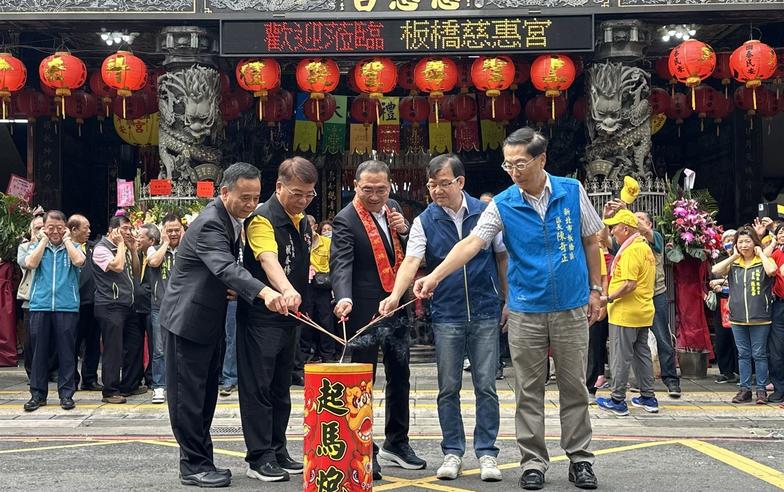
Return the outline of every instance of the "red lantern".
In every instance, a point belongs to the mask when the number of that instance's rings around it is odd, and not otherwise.
[[[653,114],[658,114],[667,113],[668,110],[671,103],[671,96],[663,89],[655,87],[651,89],[651,93],[649,97],[649,102],[651,106]]]
[[[722,85],[725,87],[725,98],[728,97],[727,90],[727,86],[731,83],[732,74],[730,66],[730,61],[731,53],[727,52],[716,53],[716,67],[712,75],[712,77],[720,80]]]
[[[488,57],[480,56],[473,63],[471,69],[471,79],[474,85],[478,90],[483,91],[491,100],[491,117],[495,119],[495,100],[501,93],[501,91],[508,89],[514,81],[515,73],[515,67],[513,61],[507,56]]]
[[[400,100],[399,112],[402,119],[416,125],[428,119],[430,112],[430,106],[426,98],[419,96],[407,96]]]
[[[552,54],[550,55],[541,55],[533,61],[531,71],[531,80],[534,86],[539,90],[545,92],[545,96],[551,99],[551,116],[553,120],[556,118],[556,104],[554,99],[571,86],[574,81],[576,73],[574,64],[570,58],[565,55]]]
[[[393,90],[397,82],[397,69],[393,62],[389,59],[384,57],[375,57],[362,60],[355,65],[354,76],[356,85],[362,93],[368,94],[371,99],[375,101],[376,120],[380,121],[380,99],[384,94]]]
[[[713,73],[716,65],[716,56],[714,50],[707,44],[694,39],[690,39],[681,43],[670,52],[668,65],[670,74],[679,81],[692,89],[691,94],[692,98],[692,110],[696,109],[696,103],[695,99],[694,88]]]
[[[141,118],[156,111],[157,109],[157,101],[152,100],[150,94],[146,91],[138,91],[126,98],[118,98],[113,101],[113,113],[118,117],[122,119],[132,120]]]
[[[123,107],[125,107],[125,99],[129,97],[134,91],[138,91],[145,87],[147,83],[148,74],[146,66],[141,59],[126,51],[120,51],[109,56],[103,61],[101,69],[102,78],[106,84],[115,89],[122,100]],[[126,118],[127,114],[123,111],[122,119],[136,119],[134,118]]]
[[[219,74],[220,91],[221,95],[225,95],[231,93],[231,87],[230,76],[225,72],[221,71]]]
[[[743,86],[737,88],[734,94],[734,103],[737,108],[746,112],[747,116],[755,116],[757,106],[755,103],[755,89]],[[759,92],[760,99],[767,97]]]
[[[403,89],[409,92],[409,95],[414,96],[418,93],[415,82],[414,72],[415,66],[415,61],[410,61],[405,63],[404,63],[398,67],[398,71],[397,84]]]
[[[515,77],[511,87],[512,90],[517,90],[518,86],[526,83],[530,78],[531,67],[530,63],[526,60],[522,59],[515,60]]]
[[[504,92],[496,99],[496,109],[495,114],[492,119],[505,125],[512,121],[517,119],[522,110],[522,106],[518,98],[511,92]]]
[[[70,95],[72,90],[78,89],[85,83],[87,75],[86,67],[83,61],[67,52],[58,52],[43,59],[39,66],[39,75],[42,85],[54,90],[56,97],[59,97],[61,102],[60,110],[64,118],[65,112],[65,102],[64,98]]]
[[[350,90],[360,95],[362,92],[359,88],[356,83],[356,79],[357,65],[354,65],[349,71],[346,82]]]
[[[720,134],[720,125],[723,119],[724,119],[731,115],[734,109],[733,99],[718,97],[716,100],[712,110],[708,116],[714,119],[716,126],[716,133],[718,137]]]
[[[675,94],[675,85],[678,81],[672,77],[669,71],[669,57],[663,57],[656,60],[654,69],[658,77],[668,82],[669,85],[671,86],[670,97]]]
[[[531,122],[541,124],[549,121],[551,114],[551,109],[546,98],[541,95],[539,95],[526,102],[525,109],[526,119]]]
[[[772,118],[780,111],[780,100],[774,97],[768,90],[763,88],[757,96],[761,96],[765,92],[769,93],[758,100],[758,114],[764,121],[768,123],[768,134],[770,134]]]
[[[288,91],[279,88],[270,91],[267,99],[264,104],[265,118],[269,126],[275,123],[293,118],[294,103],[292,94]]]
[[[456,62],[458,73],[457,79],[458,77],[457,85],[460,89],[460,93],[467,93],[469,89],[472,84],[471,75],[471,63],[467,60],[462,59],[457,61]]]
[[[21,114],[25,115],[33,124],[36,119],[49,114],[49,102],[46,96],[42,93],[29,88],[21,91],[15,96],[15,104]]]
[[[416,65],[414,71],[415,83],[419,90],[429,93],[430,98],[434,103],[436,125],[439,119],[438,103],[439,99],[443,97],[444,93],[452,90],[457,82],[457,66],[450,58],[444,57],[427,57],[419,61]]]
[[[757,106],[756,97],[756,88],[760,86],[763,80],[767,80],[775,73],[777,66],[777,59],[775,51],[769,46],[757,40],[751,40],[746,42],[740,47],[733,52],[730,58],[730,66],[733,76],[737,81],[745,84],[745,87],[752,89],[752,96],[753,108],[755,111]]]
[[[259,97],[259,120],[263,120],[264,114],[264,103],[270,90],[274,89],[280,85],[281,73],[280,66],[276,60],[272,58],[263,58],[261,59],[246,59],[239,62],[235,70],[235,74],[238,84],[242,89],[252,92],[255,97]]]
[[[353,120],[366,126],[372,124],[377,117],[378,105],[378,100],[372,99],[366,95],[361,95],[353,99],[350,110],[350,114]]]
[[[99,103],[98,99],[95,95],[82,91],[76,91],[71,95],[66,102],[66,115],[75,119],[78,126],[78,133],[81,137],[81,127],[85,120],[93,117],[97,115],[99,111]]]
[[[575,101],[572,108],[572,115],[576,121],[583,122],[586,120],[587,114],[587,99],[583,96],[579,96]]]
[[[224,122],[232,121],[237,119],[241,116],[242,110],[240,106],[240,100],[237,95],[240,93],[231,90],[230,92],[222,96],[219,107],[222,118]],[[246,94],[245,92],[241,92]]]
[[[704,118],[711,114],[718,98],[721,96],[711,87],[706,85],[701,85],[694,89],[695,105],[700,121],[701,132],[704,128]]]
[[[680,138],[680,125],[684,122],[682,121],[692,115],[692,110],[689,99],[684,93],[675,93],[671,98],[670,106],[666,114],[668,118],[675,120],[678,127],[678,135]]]
[[[338,66],[333,60],[326,58],[305,58],[299,62],[296,68],[296,80],[300,89],[310,93],[310,98],[320,100],[325,98],[325,94],[330,92],[336,88],[339,82],[340,74]],[[309,106],[315,110],[315,119],[312,121],[324,121],[330,118],[334,110],[331,112],[329,117],[321,118],[320,113],[322,106],[327,109],[335,104],[334,97],[330,103],[324,105],[316,104],[312,104]]]
[[[232,92],[238,101],[241,112],[245,112],[253,106],[254,101],[253,97],[249,92],[242,90],[238,91],[232,91]]]
[[[473,97],[467,93],[459,93],[461,94],[454,95],[451,100],[451,112],[453,117],[453,121],[464,122],[475,119],[477,115],[477,103],[474,97]]]
[[[17,58],[8,53],[0,53],[0,99],[2,103],[2,118],[6,119],[8,115],[7,105],[9,104],[11,94],[22,89],[26,83],[27,73],[25,65]]]
[[[773,82],[776,89],[776,99],[779,99],[780,95],[780,87],[784,81],[784,49],[780,48],[775,50],[777,58],[777,67],[773,75],[774,82]]]
[[[441,112],[440,116],[441,120],[448,121],[455,121],[455,114],[453,102],[455,97],[452,95],[445,95],[441,100]],[[435,109],[435,108],[431,109],[431,114]]]
[[[101,73],[98,71],[94,71],[89,78],[89,85],[92,92],[96,97],[100,98],[100,102],[103,109],[102,113],[107,117],[109,116],[113,98],[117,93],[108,85],[104,82]]]
[[[325,93],[322,98],[312,98],[305,101],[303,108],[304,115],[309,120],[320,124],[329,119],[333,116],[336,110],[336,102],[334,97],[330,93]]]
[[[157,100],[158,85],[158,81],[160,77],[164,75],[167,71],[162,67],[156,67],[156,68],[148,70],[148,75],[147,82],[143,88],[148,91],[153,98]]]

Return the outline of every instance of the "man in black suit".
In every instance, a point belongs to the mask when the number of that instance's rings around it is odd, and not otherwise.
[[[333,291],[337,302],[334,312],[338,318],[348,317],[347,333],[350,338],[357,330],[366,325],[377,312],[380,301],[388,296],[394,286],[395,274],[403,258],[403,241],[408,233],[409,227],[401,212],[398,203],[388,198],[391,188],[389,167],[381,161],[369,160],[360,164],[355,174],[355,200],[342,209],[334,219],[330,263]],[[409,343],[407,326],[399,321],[398,315],[378,323],[371,329],[372,333],[360,336],[352,347],[351,356],[353,362],[372,363],[375,370],[380,345],[384,353],[384,363],[387,380],[386,390],[385,441],[380,456],[407,469],[424,469],[427,462],[417,457],[409,443]],[[381,479],[381,470],[377,459],[378,447],[374,442],[373,477],[377,480]]]
[[[257,206],[261,188],[260,176],[257,168],[245,163],[235,163],[224,172],[219,196],[204,208],[183,237],[160,311],[160,326],[167,330],[166,355],[167,390],[171,425],[180,448],[180,479],[182,484],[203,487],[229,486],[231,479],[230,471],[215,468],[209,431],[217,400],[224,327],[228,298],[238,297],[250,303],[259,296],[270,310],[285,313],[285,305],[280,294],[256,279],[238,263],[242,222]]]

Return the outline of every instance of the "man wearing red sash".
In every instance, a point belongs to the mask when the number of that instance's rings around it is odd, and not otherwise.
[[[399,203],[388,198],[391,188],[389,168],[384,162],[372,160],[361,163],[355,174],[355,199],[340,211],[334,220],[330,262],[333,292],[337,302],[335,313],[338,318],[347,317],[347,334],[349,338],[359,329],[369,323],[377,311],[380,301],[388,296],[394,286],[396,272],[403,259],[403,242],[409,233],[409,226],[401,213]],[[424,469],[427,463],[418,457],[410,446],[408,437],[409,421],[409,351],[408,328],[394,316],[378,323],[369,335],[361,335],[351,347],[351,362],[373,363],[375,372],[379,345],[384,353],[384,363],[386,376],[385,442],[380,452],[381,457],[407,469]],[[378,448],[374,443],[373,474],[375,480],[381,479],[381,471],[377,460]]]

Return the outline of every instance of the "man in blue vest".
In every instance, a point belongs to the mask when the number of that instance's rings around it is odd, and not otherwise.
[[[431,313],[435,338],[439,388],[438,411],[443,437],[441,446],[445,459],[437,471],[438,479],[451,480],[460,476],[466,442],[460,407],[463,356],[467,347],[477,404],[474,449],[480,464],[480,476],[483,481],[501,481],[502,475],[495,462],[499,451],[495,444],[499,426],[499,404],[496,391],[495,376],[498,357],[499,316],[505,293],[506,250],[500,233],[462,269],[446,277],[435,291],[431,306]],[[379,311],[382,315],[394,310],[413,280],[423,259],[430,271],[440,264],[454,246],[473,229],[487,205],[462,191],[465,183],[464,166],[456,155],[446,154],[435,157],[429,163],[427,188],[433,201],[424,212],[413,221],[405,257],[399,269],[391,295],[380,302]]]
[[[527,490],[538,490],[544,487],[544,475],[550,464],[544,437],[544,406],[545,372],[548,350],[552,350],[559,393],[562,446],[570,460],[568,479],[581,489],[596,489],[597,481],[592,469],[593,455],[589,450],[592,433],[588,409],[589,397],[585,382],[588,326],[598,319],[601,304],[600,257],[595,234],[604,227],[580,183],[574,179],[552,176],[545,171],[547,139],[527,126],[510,134],[504,142],[502,167],[515,183],[492,200],[468,237],[459,242],[433,272],[415,283],[414,292],[419,297],[429,297],[443,279],[467,263],[502,231],[509,256],[508,333],[515,378],[517,443],[522,455],[520,486]]]

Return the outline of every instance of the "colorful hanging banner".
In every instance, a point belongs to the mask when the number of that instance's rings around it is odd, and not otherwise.
[[[380,104],[379,122],[376,133],[378,150],[387,153],[400,153],[400,128],[399,101],[399,97],[381,97]]]
[[[433,122],[429,123],[429,147],[430,153],[435,155],[445,153],[452,153],[452,127],[451,122],[445,121],[441,121],[437,124]]]
[[[135,182],[117,178],[116,183],[117,207],[131,207],[135,205],[134,188],[134,183]]]
[[[455,125],[455,148],[456,152],[465,152],[478,151],[480,150],[479,137],[479,130],[477,120],[469,120],[471,121],[460,122]]]
[[[370,154],[373,148],[373,140],[372,125],[354,124],[350,124],[350,138],[349,151],[360,154]]]
[[[483,120],[480,121],[482,140],[482,149],[486,150],[490,149],[494,150],[500,147],[505,137],[505,130],[503,124],[490,120]]]
[[[380,97],[380,114],[379,125],[400,125],[399,108],[399,97]]]
[[[336,110],[333,116],[328,120],[324,124],[322,139],[325,153],[336,154],[344,152],[346,145],[346,119],[348,103],[348,96],[335,95],[334,97],[336,104]]]
[[[305,101],[310,97],[308,93],[298,92],[296,99],[295,121],[293,145],[294,151],[313,152],[317,152],[318,131],[316,123],[311,121],[306,118],[303,109]]]

